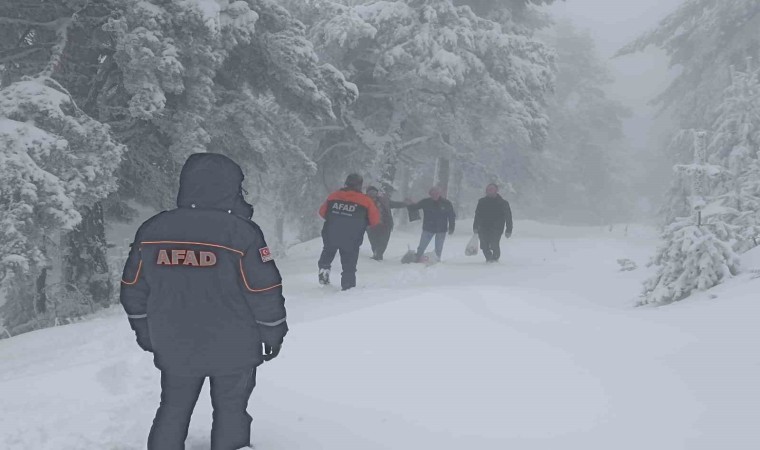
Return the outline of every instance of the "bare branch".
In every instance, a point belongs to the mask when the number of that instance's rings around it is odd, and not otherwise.
[[[51,29],[58,29],[66,23],[64,22],[68,22],[72,19],[68,18],[61,18],[48,22],[39,22],[31,21],[23,19],[17,19],[6,17],[0,17],[0,25],[23,25],[31,27],[37,27]]]
[[[31,48],[25,48],[24,50],[7,57],[0,57],[0,64],[5,64],[17,60],[34,53],[45,48],[41,46],[36,46]]]
[[[59,40],[51,49],[52,53],[51,57],[46,67],[42,72],[41,75],[50,77],[58,68],[62,62],[63,54],[68,43],[68,31],[73,22],[73,18],[68,18],[57,20],[59,24],[56,30],[56,34]]]
[[[416,146],[426,142],[433,138],[431,137],[433,136],[424,136],[416,138],[415,138],[408,141],[400,145],[398,148],[399,151],[402,151],[408,148]]]
[[[334,144],[327,148],[321,155],[314,159],[315,163],[320,161],[329,153],[334,149],[342,147],[349,148],[355,144],[353,142],[345,141],[346,142],[342,142]]]

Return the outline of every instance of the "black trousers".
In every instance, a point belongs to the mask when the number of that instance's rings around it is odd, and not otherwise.
[[[318,264],[319,269],[330,269],[337,252],[340,251],[340,256],[342,268],[341,281],[341,286],[344,290],[352,288],[356,286],[356,273],[359,254],[359,245],[342,247],[331,246],[325,243]]]
[[[487,261],[498,261],[500,257],[500,241],[503,234],[497,230],[498,231],[481,231],[479,234],[480,246]]]
[[[210,391],[213,409],[213,421],[211,435],[211,450],[236,450],[250,445],[252,417],[246,411],[250,396],[255,386],[256,368],[237,374],[210,377]],[[161,372],[161,402],[155,417],[148,441],[148,450],[184,450],[192,413],[206,377],[183,376]]]
[[[379,226],[367,229],[367,233],[374,256],[382,259],[383,256],[387,248],[392,231],[390,227]]]

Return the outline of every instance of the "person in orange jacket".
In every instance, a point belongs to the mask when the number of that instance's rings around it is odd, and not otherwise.
[[[373,200],[362,192],[363,178],[357,174],[350,174],[345,181],[345,187],[331,194],[320,208],[319,213],[325,221],[322,231],[323,250],[318,263],[320,284],[325,285],[330,283],[329,276],[332,262],[339,251],[342,268],[341,284],[342,290],[347,290],[356,286],[356,268],[360,249],[367,227],[374,227],[380,223],[380,213]]]

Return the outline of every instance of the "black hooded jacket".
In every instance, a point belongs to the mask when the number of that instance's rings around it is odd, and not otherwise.
[[[498,235],[505,232],[505,230],[511,234],[513,229],[513,225],[511,209],[509,203],[498,194],[492,198],[487,196],[480,199],[477,205],[475,215],[473,226],[473,231],[482,235]]]
[[[454,233],[456,216],[452,203],[441,196],[437,201],[430,198],[426,198],[415,204],[407,206],[410,212],[422,210],[424,214],[422,227],[424,231],[435,233],[449,232]]]
[[[138,230],[124,268],[120,299],[141,347],[154,353],[154,362],[160,370],[183,375],[206,376],[229,374],[253,368],[262,362],[262,342],[279,345],[287,332],[286,315],[280,274],[272,258],[260,228],[250,220],[253,209],[242,198],[243,173],[238,165],[223,155],[206,153],[191,155],[182,169],[177,209],[163,212],[146,221]]]

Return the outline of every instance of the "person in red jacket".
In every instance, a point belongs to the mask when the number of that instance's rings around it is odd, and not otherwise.
[[[364,234],[368,226],[373,227],[380,223],[380,213],[373,200],[362,192],[363,178],[357,174],[350,174],[345,181],[345,187],[331,194],[320,208],[319,213],[325,221],[322,231],[323,245],[323,250],[318,263],[320,284],[326,285],[330,283],[329,276],[332,262],[339,251],[342,267],[341,286],[344,291],[356,286],[356,269],[360,247],[363,242]]]

